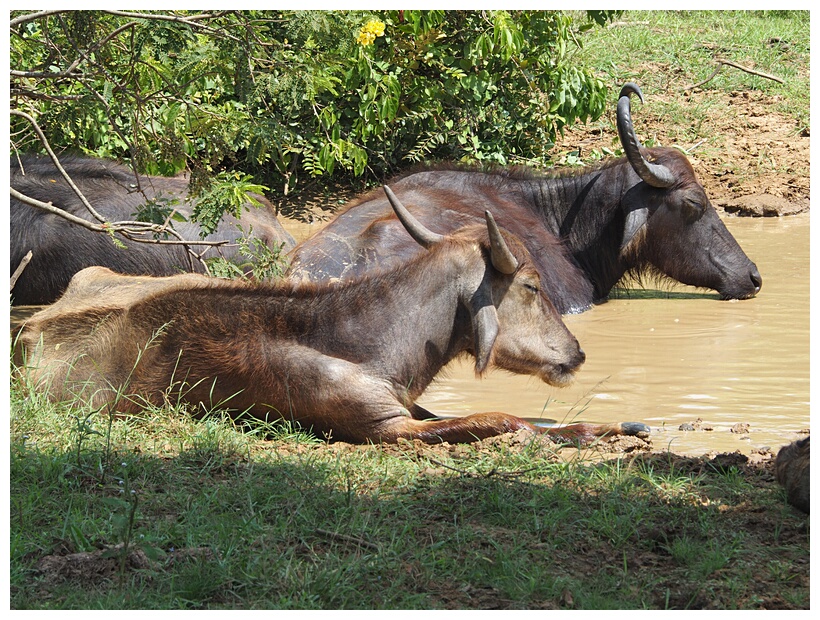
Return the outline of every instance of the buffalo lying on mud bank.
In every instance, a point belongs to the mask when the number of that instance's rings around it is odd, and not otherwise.
[[[569,382],[584,360],[584,353],[542,291],[528,251],[512,234],[500,232],[489,212],[483,225],[467,227],[445,237],[422,227],[385,187],[385,193],[413,239],[426,250],[396,268],[345,282],[250,284],[187,274],[162,278],[119,275],[100,267],[79,272],[60,301],[27,320],[18,337],[15,360],[20,370],[57,400],[79,394],[96,406],[108,405],[122,411],[134,410],[146,402],[158,405],[179,400],[198,406],[228,408],[264,419],[287,418],[332,438],[354,442],[396,442],[400,437],[428,442],[467,442],[519,429],[546,432],[506,413],[478,413],[463,418],[440,420],[414,403],[443,366],[462,353],[474,355],[477,375],[492,367],[535,376],[556,386]],[[604,434],[649,432],[644,424],[629,423],[608,425],[574,424],[545,431],[565,439],[585,441]]]
[[[40,305],[54,302],[64,291],[73,275],[86,267],[103,266],[124,274],[165,276],[183,272],[204,272],[203,264],[189,254],[185,246],[138,242],[116,235],[128,248],[124,249],[116,246],[108,235],[93,231],[53,213],[32,206],[12,197],[10,203],[10,260],[12,274],[28,252],[32,251],[32,258],[16,282],[12,294],[14,305]],[[112,161],[68,156],[60,158],[61,164],[79,190],[103,218],[110,222],[135,220],[135,213],[151,201],[164,202],[185,218],[184,222],[173,222],[173,228],[186,241],[200,241],[200,226],[189,221],[195,203],[188,198],[189,183],[188,179],[135,175],[130,169]],[[25,196],[52,205],[75,216],[97,223],[76,193],[49,158],[26,156],[19,160],[12,156],[10,186]],[[296,242],[277,220],[274,207],[263,196],[253,195],[261,206],[245,205],[239,219],[226,213],[214,232],[203,241],[227,241],[228,245],[209,249],[205,257],[222,256],[230,260],[236,256],[236,241],[249,231],[271,248],[291,249]],[[202,253],[202,246],[192,245],[195,252]]]
[[[467,169],[429,169],[405,175],[389,182],[399,198],[422,224],[446,234],[482,219],[485,210],[491,210],[501,227],[520,238],[529,251],[540,276],[543,289],[560,313],[581,312],[605,298],[623,276],[661,275],[694,286],[716,290],[723,299],[746,299],[760,292],[762,277],[717,215],[685,154],[674,148],[643,148],[635,135],[630,114],[630,94],[643,95],[636,85],[629,83],[622,88],[617,108],[617,125],[625,156],[594,167],[553,176],[514,169],[487,172]],[[323,230],[297,246],[291,254],[290,277],[313,280],[354,278],[373,268],[389,268],[404,263],[421,250],[406,236],[381,192],[375,190],[352,202]]]

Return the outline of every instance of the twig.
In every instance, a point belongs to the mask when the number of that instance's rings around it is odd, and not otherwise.
[[[347,535],[334,532],[318,528],[314,531],[320,535],[333,539],[351,543],[378,551],[379,547],[378,545],[354,536]]]
[[[20,110],[12,109],[9,113],[25,119],[31,125],[47,152],[52,161],[55,166],[86,208],[92,215],[96,219],[100,222],[104,223],[105,219],[94,209],[61,165],[56,155],[50,146],[49,142],[36,120],[28,114]]]
[[[184,245],[190,269],[194,271],[194,259],[203,266],[205,273],[211,273],[203,259],[206,248],[200,253],[195,252],[191,246],[224,246],[230,241],[197,241],[187,240],[176,230],[166,224],[161,226],[152,223],[136,222],[107,222],[93,207],[62,166],[39,125],[33,117],[21,110],[13,109],[9,113],[25,119],[31,125],[55,166],[78,198],[95,219],[99,221],[98,225],[69,213],[49,203],[42,202],[25,195],[10,187],[11,196],[24,203],[50,212],[95,232],[118,233],[132,241],[165,245]],[[134,235],[144,235],[149,232],[160,234],[169,234],[177,240],[159,239],[148,239]]]
[[[10,195],[17,200],[34,207],[50,212],[76,224],[95,232],[108,233],[118,233],[129,239],[143,243],[147,243],[163,245],[204,246],[223,246],[229,244],[228,240],[219,241],[189,240],[183,239],[174,229],[147,222],[127,221],[96,224],[72,214],[57,207],[50,203],[46,203],[29,197],[10,187]],[[149,233],[163,234],[168,233],[178,236],[178,240],[140,238],[135,236]]]
[[[693,145],[689,148],[685,150],[686,154],[688,154],[692,152],[706,141],[706,139],[704,138]]]
[[[447,465],[429,457],[429,461],[434,464],[451,470],[456,472],[462,475],[474,478],[475,474]]]
[[[10,20],[10,27],[13,28],[17,25],[52,15],[70,11],[66,10],[44,10],[23,15]]]
[[[503,472],[499,471],[494,467],[484,474],[480,475],[456,468],[440,462],[434,459],[428,457],[429,461],[434,464],[454,471],[468,477],[478,477],[489,478],[493,476],[506,477],[517,477],[536,469],[536,467],[532,467],[527,469],[509,472]]]
[[[22,259],[12,275],[10,281],[10,290],[13,290],[16,282],[31,259],[33,255],[30,249]]]
[[[626,27],[642,25],[642,26],[649,25],[650,21],[615,21],[617,22],[612,22],[606,27],[609,28]]]
[[[725,59],[714,59],[719,65],[708,78],[696,84],[691,85],[683,89],[685,91],[692,90],[703,85],[713,79],[722,68],[725,65],[742,70],[742,71],[764,78],[772,80],[781,84],[785,84],[785,81],[779,77],[754,70]]]

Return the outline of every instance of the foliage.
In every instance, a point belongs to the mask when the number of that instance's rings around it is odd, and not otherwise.
[[[262,239],[253,236],[252,228],[246,232],[242,229],[243,235],[238,241],[238,256],[231,261],[221,257],[206,259],[209,272],[216,277],[235,279],[252,279],[260,281],[273,280],[283,276],[287,266],[287,261],[282,254],[284,243],[272,248],[267,245]],[[240,263],[241,258],[248,259],[244,262]]]
[[[255,182],[286,193],[299,183],[320,176],[383,176],[406,164],[429,158],[498,162],[546,162],[557,133],[572,122],[598,118],[604,110],[606,86],[588,70],[568,60],[577,33],[618,13],[593,11],[585,19],[554,11],[274,11],[162,12],[76,11],[12,12],[10,49],[12,109],[23,110],[37,121],[54,147],[128,160],[143,173],[168,175],[189,169],[195,191],[212,191],[196,218],[208,231],[220,213],[213,205],[231,210]],[[26,119],[11,117],[12,151],[41,149]],[[218,176],[237,169],[254,177]]]
[[[254,197],[252,193],[261,193],[267,188],[252,182],[250,175],[237,172],[221,171],[214,176],[214,182],[208,186],[200,195],[198,202],[194,206],[192,218],[200,223],[202,230],[201,234],[203,238],[215,230],[222,215],[223,209],[238,218],[241,217],[241,211],[247,202],[254,206],[259,206],[260,202]]]

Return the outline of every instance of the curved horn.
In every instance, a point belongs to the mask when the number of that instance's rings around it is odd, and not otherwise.
[[[628,160],[639,177],[650,186],[661,188],[669,187],[676,181],[673,173],[665,166],[651,163],[643,157],[640,151],[641,145],[634,131],[630,108],[630,97],[632,93],[637,94],[641,102],[643,102],[642,92],[636,84],[629,82],[622,87],[617,106],[617,127],[623,149]]]
[[[514,273],[518,267],[518,261],[512,253],[504,240],[498,227],[491,213],[487,210],[485,214],[488,230],[491,249],[491,258],[493,266],[501,273],[509,275]]]
[[[422,225],[403,205],[388,186],[384,184],[383,188],[392,207],[398,218],[405,228],[415,241],[425,248],[428,249],[442,241],[446,236],[432,232]]]

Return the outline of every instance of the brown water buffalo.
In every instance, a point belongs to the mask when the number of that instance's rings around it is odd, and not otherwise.
[[[625,276],[661,275],[689,285],[714,289],[725,299],[752,298],[761,288],[761,276],[721,221],[683,152],[673,148],[643,149],[634,133],[630,111],[630,94],[643,95],[636,85],[629,83],[623,86],[617,108],[617,125],[626,157],[589,168],[547,175],[519,169],[484,171],[472,169],[426,169],[389,181],[397,196],[424,225],[446,233],[481,219],[485,210],[492,211],[501,227],[517,235],[529,249],[541,278],[542,288],[561,313],[579,312],[606,298],[613,286]],[[382,192],[373,191],[352,202],[325,228],[297,246],[291,254],[290,276],[310,280],[354,277],[377,265],[384,268],[401,263],[420,251],[403,233]]]
[[[123,274],[170,275],[181,272],[204,272],[202,264],[189,256],[184,246],[148,244],[129,240],[117,235],[128,249],[118,248],[107,235],[92,231],[59,216],[26,204],[12,197],[10,204],[10,257],[12,274],[28,251],[32,251],[32,258],[15,284],[12,294],[14,305],[39,305],[51,303],[60,296],[75,273],[88,266],[104,266]],[[189,219],[195,202],[188,198],[189,181],[183,178],[140,176],[138,180],[130,169],[112,161],[73,156],[61,157],[61,164],[91,205],[109,221],[134,221],[136,211],[150,199],[175,199],[179,202],[170,206]],[[10,179],[11,187],[28,197],[56,206],[65,211],[96,223],[80,200],[50,159],[28,156],[21,159],[22,167],[12,155]],[[205,256],[218,256],[217,252],[230,259],[236,256],[236,240],[242,236],[239,226],[272,248],[290,249],[296,243],[278,221],[273,207],[263,196],[253,196],[262,204],[259,208],[247,204],[240,219],[226,213],[214,232],[204,239],[210,241],[227,240],[231,245],[209,249]],[[200,225],[186,221],[171,223],[185,240],[199,240]],[[198,252],[204,248],[193,246]]]
[[[421,226],[385,188],[409,233],[426,250],[392,269],[344,282],[250,284],[189,274],[161,278],[118,275],[99,267],[78,272],[60,301],[29,318],[18,336],[16,358],[19,368],[57,400],[78,394],[95,406],[110,405],[127,412],[146,402],[159,405],[180,400],[198,406],[227,408],[265,419],[285,418],[332,438],[355,442],[394,442],[400,438],[417,438],[427,442],[465,442],[519,429],[538,430],[520,418],[503,413],[482,413],[443,421],[414,403],[445,364],[462,353],[473,354],[478,376],[492,367],[533,375],[553,385],[567,384],[584,360],[583,352],[539,287],[539,279],[526,249],[512,234],[500,232],[489,212],[484,223],[442,237]],[[629,423],[608,425],[574,424],[545,431],[560,437],[585,441],[604,434],[648,432],[644,424]]]
[[[778,452],[775,462],[776,479],[786,490],[788,502],[803,512],[810,514],[810,436],[785,446]]]

